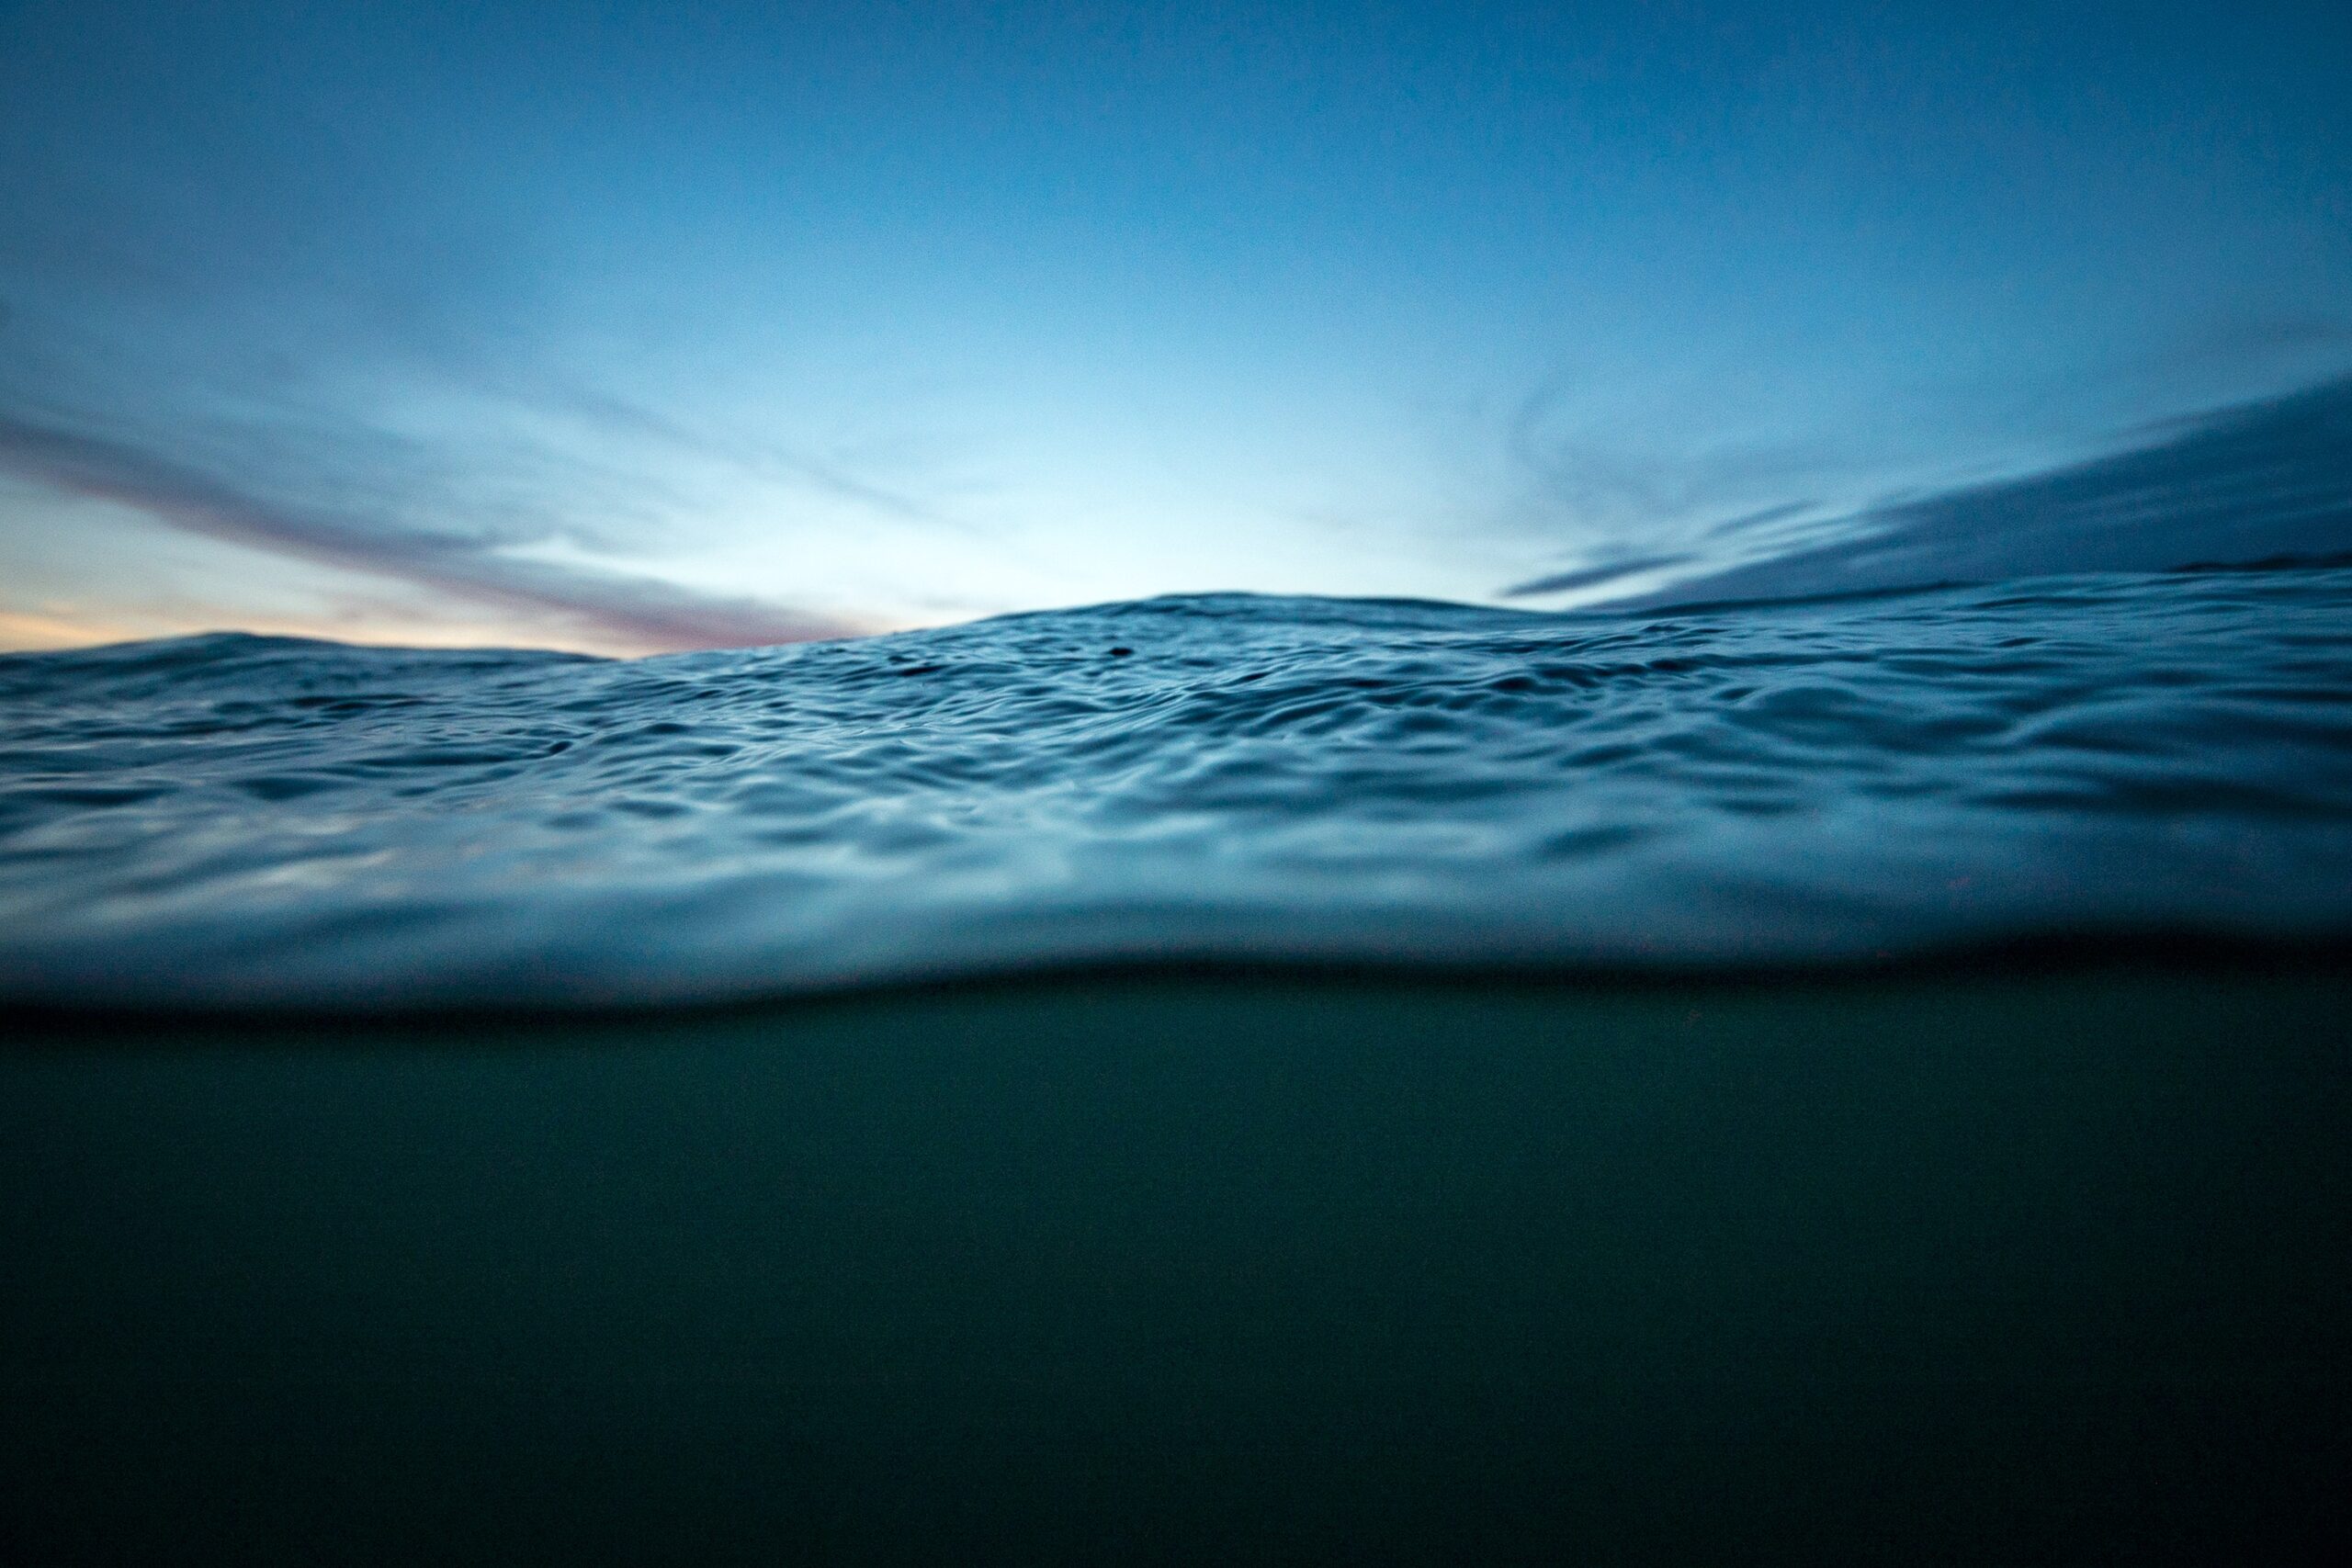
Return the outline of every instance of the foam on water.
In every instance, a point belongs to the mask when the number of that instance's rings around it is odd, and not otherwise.
[[[2352,932],[2352,569],[2081,576],[1870,598],[1559,616],[1421,604],[1193,597],[1035,615],[867,640],[614,662],[541,653],[417,652],[230,636],[0,660],[0,1000],[69,1005],[376,1007],[667,1002],[1103,961],[1219,958],[1449,964],[1730,964],[1849,960],[2010,938],[2163,932],[2327,942]]]

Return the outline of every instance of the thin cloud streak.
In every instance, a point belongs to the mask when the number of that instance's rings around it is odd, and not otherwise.
[[[585,389],[569,388],[549,392],[544,400],[591,422],[752,471],[773,475],[899,521],[968,533],[970,525],[911,495],[851,472],[842,465],[769,443],[752,445],[720,440],[631,401]]]
[[[1690,558],[1682,554],[1638,558],[1561,572],[1501,589],[1498,596],[1509,598],[1545,595],[1597,586],[1634,575],[1679,564]]]
[[[1817,502],[1807,500],[1780,503],[1744,513],[1715,525],[1707,532],[1710,538],[1723,538],[1750,533],[1816,510]]]

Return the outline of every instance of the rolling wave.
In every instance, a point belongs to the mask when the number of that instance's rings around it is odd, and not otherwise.
[[[1216,961],[1434,965],[1710,967],[1855,962],[2024,939],[2168,933],[2258,942],[2337,941],[2352,931],[2352,570],[2338,567],[2062,577],[1877,596],[1564,615],[1427,604],[1204,595],[1033,615],[873,639],[613,661],[547,653],[400,651],[230,635],[0,660],[0,999],[22,1005],[346,1009],[653,1005],[1091,964]]]

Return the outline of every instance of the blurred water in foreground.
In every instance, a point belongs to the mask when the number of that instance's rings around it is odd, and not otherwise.
[[[0,659],[0,1001],[51,1004],[352,1007],[662,1003],[1109,962],[1212,960],[1562,967],[1832,963],[2015,940],[2152,935],[2331,942],[2352,931],[2352,569],[2308,567],[2073,576],[1872,596],[1555,615],[1411,603],[1199,596],[1019,616],[885,638],[611,662],[555,654],[399,651],[233,636]]]

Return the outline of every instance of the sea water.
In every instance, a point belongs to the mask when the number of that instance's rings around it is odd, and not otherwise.
[[[0,660],[0,1557],[7,1562],[2281,1562],[2335,1560],[2352,1529],[2352,570],[2305,569],[2069,577],[1857,598],[1547,616],[1430,604],[1206,597],[1036,615],[857,642],[614,662],[547,654],[396,651],[231,636]]]
[[[1432,604],[1209,595],[1026,615],[869,639],[614,661],[542,652],[412,651],[229,635],[0,659],[0,1002],[328,1010],[657,1004],[1111,964],[1220,961],[1554,969],[1837,964],[2054,937],[2329,943],[2352,931],[2352,569],[2337,566],[2064,577],[1838,599],[1549,615]]]

